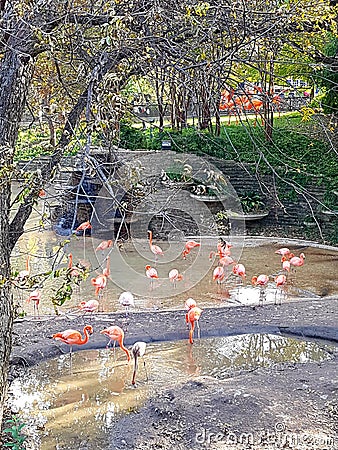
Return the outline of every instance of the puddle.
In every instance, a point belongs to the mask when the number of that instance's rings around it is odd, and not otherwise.
[[[166,257],[155,264],[160,278],[154,281],[152,288],[145,274],[145,264],[155,265],[147,240],[138,241],[136,247],[131,243],[125,243],[122,248],[110,248],[111,275],[100,302],[104,312],[123,311],[117,300],[123,290],[130,290],[135,295],[135,306],[137,310],[153,310],[167,308],[181,309],[188,297],[194,298],[201,307],[233,306],[258,303],[259,289],[252,288],[250,283],[252,276],[264,273],[270,276],[266,299],[266,303],[274,303],[276,294],[273,278],[281,269],[280,256],[275,254],[275,250],[285,245],[272,244],[254,245],[255,240],[245,239],[245,246],[242,250],[242,240],[233,238],[232,257],[245,265],[247,276],[242,287],[237,287],[235,278],[231,276],[221,291],[212,279],[212,273],[218,261],[209,261],[209,252],[216,249],[217,237],[210,239],[202,239],[202,247],[191,251],[186,260],[181,257],[184,242],[171,243]],[[304,247],[288,245],[292,252],[298,255],[303,251],[306,255],[305,264],[289,276],[283,301],[304,297],[332,296],[338,294],[338,284],[337,269],[338,251],[308,246]],[[87,237],[84,244],[82,238],[73,237],[65,249],[66,254],[72,253],[74,262],[84,259],[84,245],[85,245],[85,258],[91,267],[89,277],[81,283],[80,289],[75,287],[72,297],[60,310],[65,312],[74,309],[79,302],[95,298],[91,278],[102,272],[107,254],[93,250],[101,242],[97,238]],[[33,255],[31,259],[31,273],[36,274],[49,270],[51,266],[51,254],[55,253],[58,244],[63,240],[50,230],[39,233],[28,233],[22,237],[16,246],[12,260],[14,269],[21,270],[25,267],[25,259],[24,255],[27,251]],[[55,314],[50,300],[58,285],[59,279],[48,279],[43,287],[40,308],[41,314]],[[29,314],[33,314],[33,302],[26,304],[30,289],[22,290],[15,289],[15,296],[24,311]],[[175,266],[185,279],[178,282],[176,290],[168,279],[168,272]],[[66,256],[58,262],[57,267],[66,267],[68,262]],[[162,246],[165,251],[165,242]]]
[[[145,358],[146,370],[140,358],[136,389],[131,385],[133,362],[127,364],[124,353],[119,349],[82,351],[74,354],[71,368],[68,354],[46,361],[27,371],[24,377],[13,382],[11,403],[13,408],[27,425],[25,429],[31,437],[28,449],[48,450],[52,449],[65,450],[83,449],[92,450],[105,449],[109,440],[109,430],[118,416],[136,410],[150,397],[158,394],[161,388],[173,386],[197,376],[206,375],[221,379],[227,378],[239,370],[249,370],[285,362],[299,363],[318,362],[330,359],[335,347],[280,336],[261,334],[253,334],[211,339],[197,340],[193,347],[184,341],[148,344]],[[146,381],[146,371],[150,380]]]

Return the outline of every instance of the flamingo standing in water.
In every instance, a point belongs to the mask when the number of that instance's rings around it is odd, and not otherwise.
[[[132,347],[132,351],[131,349],[134,359],[134,369],[133,374],[132,383],[135,387],[136,381],[137,361],[138,356],[139,357],[143,357],[145,353],[146,349],[146,343],[141,341],[137,341]],[[145,361],[143,360],[145,372],[146,372],[146,381],[148,381],[148,377],[146,369]]]
[[[185,303],[185,310],[188,312],[185,314],[186,324],[188,324],[189,323],[188,316],[189,311],[193,308],[197,306],[196,301],[194,299],[190,298],[188,298]]]
[[[78,226],[75,231],[77,232],[79,231],[83,231],[83,242],[84,256],[84,260],[86,259],[85,248],[85,241],[86,231],[93,228],[89,221],[85,221]]]
[[[281,259],[282,265],[282,269],[288,272],[290,272],[290,268],[291,266],[290,262],[286,256],[283,256]]]
[[[190,252],[193,248],[202,246],[201,245],[201,244],[193,240],[190,240],[185,243],[185,247],[183,253],[182,252],[183,259],[186,259],[186,257]]]
[[[151,267],[150,265],[146,265],[145,267],[147,279],[148,277],[150,280],[150,284],[151,290],[153,287],[153,280],[155,279],[159,279],[158,274],[156,269]]]
[[[276,276],[274,280],[276,284],[276,289],[275,302],[276,305],[277,301],[277,293],[278,287],[280,290],[280,306],[282,302],[282,294],[285,293],[283,289],[286,284],[287,280],[287,279],[286,275],[282,274],[281,274],[277,276]]]
[[[221,238],[219,238],[217,245],[217,251],[220,255],[220,257],[226,256],[230,256],[231,252],[230,248],[232,247],[232,244],[229,243]]]
[[[191,345],[192,343],[193,345],[193,337],[195,325],[195,321],[198,329],[199,331],[199,319],[203,310],[197,307],[192,307],[188,313],[188,323],[190,323],[189,341]]]
[[[183,276],[179,273],[177,269],[171,269],[168,275],[170,282],[174,283],[173,284],[173,287],[176,288],[176,285],[177,281],[181,281],[183,278]]]
[[[151,251],[155,256],[155,263],[157,260],[158,255],[159,255],[163,256],[164,254],[162,248],[152,243],[152,231],[148,230],[149,238],[149,246]]]
[[[225,272],[224,267],[220,266],[218,266],[214,269],[213,274],[213,281],[216,281],[218,286],[220,287],[221,284],[224,279],[225,275]]]
[[[97,246],[95,251],[97,251],[101,250],[102,252],[107,249],[113,246],[113,241],[111,240],[104,240]]]
[[[126,317],[128,317],[128,313],[129,307],[135,307],[134,298],[133,294],[131,292],[127,291],[122,293],[121,293],[119,297],[119,303],[123,306],[125,307]]]
[[[244,265],[242,264],[235,264],[233,268],[233,273],[241,278],[243,281],[246,276],[246,270]]]
[[[28,303],[30,303],[30,301],[33,301],[33,309],[34,319],[36,316],[36,312],[38,316],[38,320],[40,318],[39,315],[39,305],[41,298],[41,292],[38,290],[40,289],[35,289],[29,296],[27,300]]]
[[[111,326],[99,332],[105,335],[109,338],[109,343],[108,341],[107,348],[108,348],[112,341],[114,342],[113,346],[115,349],[116,342],[118,342],[121,349],[126,353],[128,363],[130,360],[130,354],[127,348],[125,347],[123,342],[124,338],[124,331],[118,326]]]
[[[83,330],[84,336],[83,338],[81,334],[78,330],[68,329],[62,332],[57,333],[52,336],[54,339],[62,342],[70,346],[70,359],[72,355],[72,349],[73,345],[83,345],[87,343],[89,339],[89,335],[93,333],[93,329],[91,325],[86,325]]]
[[[260,288],[259,305],[262,306],[263,306],[263,302],[265,298],[266,300],[266,287],[269,281],[269,277],[267,275],[263,274],[260,274],[262,275],[252,277],[252,284],[255,286],[259,286]]]
[[[100,298],[102,295],[102,290],[106,287],[107,281],[107,277],[103,274],[101,274],[96,277],[91,279],[91,284],[96,288],[95,291],[95,295],[98,295]]]

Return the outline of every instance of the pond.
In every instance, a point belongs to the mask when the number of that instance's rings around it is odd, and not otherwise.
[[[69,354],[46,361],[27,371],[24,377],[15,380],[12,385],[11,405],[27,425],[24,431],[31,436],[28,449],[48,450],[55,448],[59,450],[92,449],[106,448],[109,441],[109,431],[114,425],[114,420],[123,414],[137,410],[149,398],[160,393],[161,389],[173,387],[197,376],[209,376],[220,379],[232,377],[239,371],[253,370],[258,367],[268,367],[276,364],[289,362],[299,364],[311,362],[320,362],[331,359],[334,347],[280,336],[264,334],[254,334],[197,340],[193,347],[185,341],[168,342],[148,344],[144,358],[145,366],[140,358],[136,387],[131,384],[133,362],[127,363],[124,353],[118,348],[114,350],[94,350],[77,352],[73,355],[71,367]]]
[[[271,276],[266,291],[266,302],[273,303],[278,296],[273,279],[281,270],[280,256],[274,251],[287,245],[296,256],[303,252],[306,256],[304,266],[289,274],[282,301],[291,301],[299,298],[333,296],[338,294],[338,280],[336,276],[338,253],[333,247],[312,246],[309,242],[270,242],[263,239],[245,238],[235,236],[231,238],[233,259],[245,264],[247,276],[242,286],[231,274],[231,266],[227,268],[228,280],[219,287],[212,278],[212,273],[217,264],[217,258],[208,259],[211,252],[216,250],[217,237],[200,237],[201,247],[194,248],[183,260],[184,240],[169,238],[168,242],[155,242],[163,248],[164,256],[158,256],[157,261],[149,248],[149,242],[146,238],[123,243],[103,251],[94,251],[102,240],[96,237],[88,236],[84,239],[73,235],[60,251],[56,262],[52,257],[65,239],[51,231],[35,232],[27,232],[20,240],[15,248],[12,259],[13,270],[19,271],[25,268],[26,254],[31,254],[30,267],[32,276],[50,270],[53,262],[55,269],[68,266],[70,252],[73,256],[73,264],[80,262],[89,266],[89,277],[81,283],[80,288],[74,287],[72,298],[59,309],[61,313],[76,309],[77,303],[95,298],[94,289],[90,280],[103,271],[109,254],[111,273],[106,287],[100,300],[100,310],[106,312],[120,311],[124,309],[118,302],[119,295],[124,291],[130,291],[135,295],[135,310],[154,310],[168,308],[181,309],[187,298],[193,297],[201,307],[238,306],[245,304],[259,304],[259,289],[251,286],[251,277],[263,273]],[[40,308],[41,314],[55,314],[51,299],[62,280],[49,277],[43,287]],[[15,289],[15,296],[22,310],[30,316],[33,312],[33,305],[25,302],[33,288]],[[157,269],[159,278],[151,285],[145,274],[145,266],[148,264]],[[168,278],[168,273],[175,267],[183,276],[183,280],[178,282],[176,289]]]

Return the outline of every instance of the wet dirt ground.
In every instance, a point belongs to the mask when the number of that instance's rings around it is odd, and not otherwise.
[[[223,380],[210,377],[197,377],[187,382],[179,383],[174,387],[163,387],[138,410],[118,419],[111,431],[110,449],[176,449],[180,450],[197,449],[273,449],[277,448],[312,449],[338,449],[338,385],[337,370],[338,350],[338,298],[324,299],[303,299],[278,306],[268,305],[261,307],[242,306],[233,308],[204,309],[200,320],[201,337],[212,337],[251,333],[266,333],[287,335],[337,344],[330,360],[319,363],[293,364],[277,364],[269,368],[259,368],[252,371],[240,371]],[[94,333],[84,348],[105,348],[107,341],[98,331],[114,324],[122,326],[126,331],[126,344],[130,345],[139,340],[150,342],[169,340],[188,339],[188,333],[184,320],[184,311],[169,311],[131,313],[127,322],[124,314],[98,314],[84,321],[93,325]],[[43,360],[59,355],[67,350],[52,339],[53,333],[69,328],[83,329],[84,318],[53,317],[40,320],[28,319],[17,321],[14,326],[14,343],[11,366],[10,379],[22,374],[26,367],[34,365]],[[83,442],[82,450],[88,448]]]

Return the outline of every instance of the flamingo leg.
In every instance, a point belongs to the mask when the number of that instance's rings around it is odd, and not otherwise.
[[[200,333],[200,329],[199,322],[197,319],[196,323],[197,329],[197,336],[199,340],[201,338]]]
[[[86,229],[84,229],[83,236],[83,241],[84,257],[84,261],[86,258],[85,243],[85,239]]]
[[[195,325],[195,321],[192,321],[191,324],[191,328],[189,334],[189,340],[190,344],[193,344],[193,336]]]
[[[146,382],[148,382],[148,376],[146,366],[145,360],[143,359],[144,368],[146,376]]]
[[[136,380],[137,364],[137,356],[135,353],[134,362],[134,369],[133,374],[132,383],[136,388],[135,384],[136,386]]]

